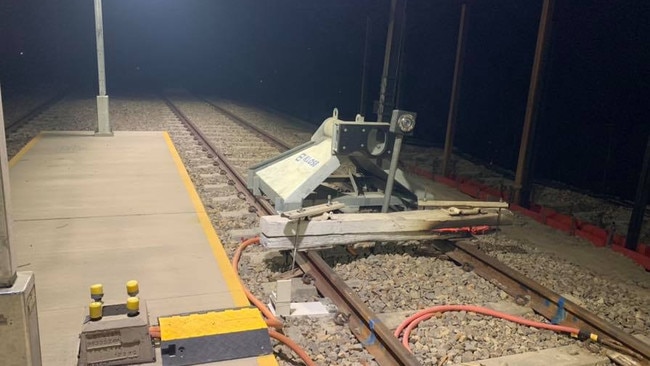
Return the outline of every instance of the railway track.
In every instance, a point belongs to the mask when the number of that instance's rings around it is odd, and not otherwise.
[[[266,125],[255,129],[243,126],[238,120],[246,121],[247,117],[233,108],[226,110],[221,106],[208,100],[198,100],[188,95],[171,95],[167,103],[151,102],[147,109],[168,108],[171,103],[180,113],[163,112],[157,113],[164,122],[161,126],[144,126],[139,129],[168,129],[186,162],[192,165],[191,174],[211,216],[218,217],[213,222],[225,237],[226,250],[232,254],[235,245],[244,237],[252,235],[259,214],[272,214],[272,208],[268,202],[249,197],[243,178],[249,165],[276,155],[290,146],[281,139],[265,138]],[[495,261],[476,249],[476,243],[458,242],[447,242],[443,253],[465,269],[488,279],[520,303],[525,303],[551,320],[564,311],[565,324],[572,324],[597,333],[617,349],[635,354],[639,358],[648,359],[648,345],[631,337],[626,333],[538,284],[534,284],[506,266]],[[378,310],[362,306],[369,303],[368,298],[358,296],[358,288],[341,279],[330,266],[337,262],[326,258],[331,253],[323,253],[325,261],[314,253],[301,253],[297,259],[303,270],[314,277],[321,293],[334,301],[342,312],[350,315],[349,329],[363,342],[377,337],[377,344],[400,343],[375,320]],[[411,352],[401,356],[405,349],[398,344],[393,352],[391,346],[383,345],[369,350],[380,364],[419,364]],[[64,118],[51,111],[40,115],[34,129],[93,129],[93,123],[77,125],[61,123]],[[260,250],[252,254],[259,258],[265,258],[263,264],[275,266],[268,272],[277,272],[287,268],[275,257],[268,260],[268,253]],[[119,114],[121,109],[130,109],[128,101],[123,101],[121,105],[115,102],[113,111]],[[192,121],[194,128],[184,125],[176,119]],[[193,134],[192,128],[202,133],[206,141]],[[65,107],[75,108],[80,105],[73,103]],[[328,364],[339,363],[328,357]],[[91,107],[94,100],[89,98],[88,102]],[[124,129],[132,128],[125,122]],[[359,259],[347,259],[352,263]],[[242,272],[251,272],[250,267]]]
[[[327,265],[316,252],[310,253],[298,253],[296,260],[304,272],[316,279],[315,283],[320,292],[334,301],[341,311],[345,312],[346,316],[351,328],[360,341],[368,340],[374,334],[378,342],[371,344],[367,344],[367,350],[382,364],[419,365],[417,359],[405,349],[383,324],[379,323],[373,326],[374,315],[363,302]],[[276,213],[272,206],[264,200],[259,200],[246,189],[246,180],[237,167],[230,163],[222,152],[213,145],[209,136],[201,131],[171,100],[166,99],[166,103],[178,118],[188,126],[210,153],[218,159],[219,165],[227,169],[227,174],[239,192],[246,196],[246,200],[250,205],[251,211],[255,210],[262,215],[270,215]],[[265,135],[267,137],[262,139],[285,150],[289,148],[285,143],[273,137],[269,137],[265,132],[231,113],[213,104],[205,101],[212,107],[256,133]]]
[[[8,134],[12,133],[16,131],[21,127],[30,121],[36,118],[40,115],[46,111],[51,107],[63,99],[69,93],[69,89],[66,89],[57,93],[18,118],[11,121],[5,121],[5,133]]]
[[[584,330],[588,333],[597,333],[602,341],[636,357],[650,359],[650,349],[648,345],[624,332],[550,290],[531,280],[484,254],[473,245],[465,242],[448,242],[444,253],[467,270],[472,271],[495,284],[516,299],[518,304],[532,307],[536,312],[557,323],[574,326]],[[376,321],[377,317],[354,292],[325,262],[316,252],[298,253],[296,261],[304,272],[312,276],[320,293],[332,300],[347,317],[352,332],[381,365],[395,364],[414,365],[419,364],[418,360],[404,348],[382,323]],[[181,121],[187,124],[210,154],[219,158],[219,165],[228,169],[227,174],[240,195],[249,205],[249,211],[261,214],[275,214],[274,210],[267,201],[257,199],[248,193],[243,173],[245,168],[240,165],[229,163],[226,155],[213,146],[210,137],[168,100],[168,104]],[[204,99],[205,103],[241,126],[253,132],[257,137],[281,151],[290,148],[287,144],[262,130],[239,116]],[[377,339],[376,343],[368,344],[368,339]],[[558,319],[559,314],[563,314],[562,319]]]

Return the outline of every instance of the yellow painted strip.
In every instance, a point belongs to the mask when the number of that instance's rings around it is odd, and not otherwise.
[[[198,194],[171,139],[167,132],[163,132],[165,140],[183,182],[192,202],[202,228],[212,249],[213,254],[217,262],[220,271],[223,276],[236,307],[246,306],[250,305],[238,277],[234,271],[221,242],[213,226]],[[209,281],[212,279],[205,279]]]
[[[270,353],[270,355],[261,356],[257,358],[258,365],[261,366],[277,366],[278,364],[276,359],[274,355]]]
[[[194,338],[257,330],[266,330],[267,326],[257,308],[243,308],[241,309],[233,309],[203,313],[165,317],[160,317],[159,321],[162,341],[169,341],[183,339]]]
[[[40,133],[31,140],[15,155],[11,158],[9,162],[9,166],[10,168],[16,165],[25,154],[42,138],[42,133]]]

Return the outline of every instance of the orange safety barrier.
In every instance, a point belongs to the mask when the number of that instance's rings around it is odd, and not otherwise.
[[[606,246],[609,234],[607,230],[588,223],[577,220],[573,217],[558,213],[553,209],[534,204],[529,209],[510,203],[510,210],[516,212],[561,231],[578,236],[589,241],[597,247]],[[424,169],[411,165],[407,169],[413,173],[457,189],[466,194],[477,199],[490,200],[507,199],[506,195],[496,189],[477,182],[472,181],[466,177],[458,177],[450,178],[434,174]],[[625,237],[615,233],[610,244],[613,250],[629,257],[646,269],[650,271],[650,246],[643,243],[638,243],[636,252],[625,248]],[[491,231],[473,228],[458,228],[454,229],[440,229],[434,231],[442,233],[455,233],[466,232],[475,235],[487,233]],[[472,230],[478,232],[473,234]]]

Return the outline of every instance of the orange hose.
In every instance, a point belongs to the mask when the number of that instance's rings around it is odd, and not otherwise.
[[[437,313],[441,313],[451,311],[466,311],[500,318],[528,326],[556,331],[557,332],[569,333],[573,336],[577,336],[581,331],[577,328],[534,321],[483,307],[470,305],[443,305],[436,306],[419,311],[402,322],[394,332],[394,336],[398,338],[403,331],[403,337],[402,342],[405,347],[410,350],[409,343],[410,332],[421,322],[430,318]]]
[[[149,329],[149,334],[151,338],[161,338],[161,333],[160,326],[150,326]]]
[[[271,337],[283,343],[293,350],[305,363],[308,366],[317,366],[317,365],[302,348],[291,339],[272,329],[269,329],[269,333]]]
[[[265,317],[266,324],[270,327],[278,329],[282,329],[284,323],[274,315],[263,302],[256,298],[246,287],[241,279],[239,279],[248,300],[260,310]],[[244,249],[250,245],[259,244],[259,237],[254,237],[242,242],[233,255],[232,262],[233,269],[238,273],[238,267],[240,259]]]
[[[258,299],[247,289],[242,280],[238,277],[246,295],[250,302],[253,304],[264,314],[266,323],[269,327],[269,333],[271,337],[283,343],[293,350],[305,363],[308,366],[315,366],[317,365],[301,347],[291,339],[276,331],[272,327],[281,330],[283,326],[283,322],[274,315],[263,302]],[[242,242],[233,255],[232,264],[236,274],[238,274],[238,267],[240,259],[244,249],[250,245],[259,244],[259,237],[255,237]]]

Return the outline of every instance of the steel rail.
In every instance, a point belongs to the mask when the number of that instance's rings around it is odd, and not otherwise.
[[[70,89],[65,89],[47,100],[14,121],[10,123],[5,126],[5,132],[10,133],[15,131],[22,125],[35,118],[39,115],[64,98],[68,93]]]
[[[222,152],[217,149],[201,131],[172,101],[162,95],[161,97],[166,104],[180,121],[186,125],[189,129],[198,139],[200,144],[217,160],[219,165],[228,177],[229,179],[229,183],[235,186],[240,194],[240,198],[245,199],[252,209],[252,210],[259,212],[265,210],[256,197],[252,196],[247,188],[246,181],[236,170],[230,163]]]
[[[416,357],[402,345],[385,324],[380,321],[373,312],[359,297],[327,264],[318,253],[312,251],[308,252],[297,252],[296,261],[303,270],[314,278],[315,285],[322,294],[330,299],[337,305],[339,312],[345,314],[349,326],[352,332],[362,344],[375,358],[380,365],[421,365]]]
[[[599,335],[599,340],[608,337],[617,341],[642,357],[650,360],[650,345],[633,336],[582,307],[574,303],[521,273],[511,268],[477,248],[475,243],[464,241],[451,242],[455,250],[444,253],[456,262],[463,265],[464,270],[472,271],[493,283],[512,296],[519,305],[526,305],[553,323],[575,327]]]
[[[253,131],[261,138],[271,144],[274,145],[282,150],[289,150],[291,147],[283,141],[272,135],[267,133],[267,132],[253,124],[240,117],[229,111],[219,106],[214,103],[203,97],[196,97],[204,102],[220,113],[225,114],[229,118],[234,121],[248,128]]]
[[[348,317],[347,322],[352,332],[362,344],[375,358],[381,365],[401,365],[410,366],[421,365],[416,357],[406,349],[390,331],[363,302],[359,296],[328,266],[318,253],[314,252],[304,253],[299,251],[296,256],[296,261],[303,271],[315,279],[314,283],[319,292],[333,301],[337,305],[338,309]],[[278,214],[269,202],[254,196],[246,188],[246,180],[227,161],[227,160],[187,116],[182,113],[169,99],[163,96],[163,100],[174,113],[190,130],[200,141],[203,146],[218,159],[220,163],[226,168],[228,176],[235,181],[238,189],[246,194],[248,202],[254,201],[258,214],[264,214],[273,215]],[[242,123],[256,132],[266,136],[265,131],[251,127],[250,123]],[[241,122],[241,118],[235,116],[234,121]],[[218,112],[222,112],[221,108],[217,108]]]

